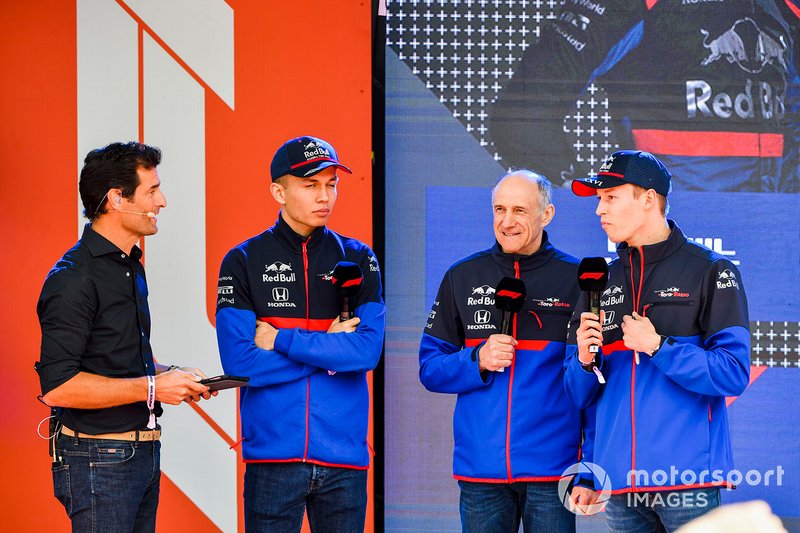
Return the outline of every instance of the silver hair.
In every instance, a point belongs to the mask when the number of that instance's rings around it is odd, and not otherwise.
[[[526,179],[531,183],[536,185],[540,194],[540,200],[539,210],[542,214],[546,207],[552,203],[552,186],[550,181],[543,175],[532,170],[523,168],[517,169],[511,169],[509,170],[496,181],[491,193],[492,203],[494,202],[495,191],[502,181],[511,176],[520,176]]]

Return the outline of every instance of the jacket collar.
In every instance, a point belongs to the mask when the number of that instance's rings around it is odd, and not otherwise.
[[[649,245],[642,246],[642,252],[647,263],[654,263],[670,256],[680,248],[687,240],[684,234],[673,220],[667,220],[671,231],[667,239],[661,242]],[[623,242],[617,246],[617,253],[626,265],[629,257],[635,248],[629,247],[627,243]]]
[[[304,237],[296,233],[283,218],[280,212],[278,218],[274,226],[276,237],[293,252],[302,253],[303,244],[305,242],[307,250],[313,250],[320,246],[329,231],[326,226],[315,229],[308,237]]]
[[[503,252],[497,240],[491,250],[492,259],[505,269],[510,269],[513,273],[515,270],[515,263],[519,263],[520,272],[529,271],[540,267],[545,264],[553,257],[555,250],[549,240],[547,232],[543,230],[542,241],[538,250],[530,255],[508,254]]]

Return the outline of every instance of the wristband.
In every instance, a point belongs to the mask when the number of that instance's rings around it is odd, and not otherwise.
[[[594,356],[592,360],[588,362],[583,362],[578,356],[578,359],[579,363],[584,370],[591,372],[592,367],[595,365],[596,356],[595,358]]]
[[[579,363],[584,371],[595,374],[599,383],[604,385],[606,382],[600,370],[597,366],[596,362],[596,358],[589,362],[585,363],[578,358]]]
[[[660,341],[657,347],[649,354],[651,358],[652,357],[656,355],[656,354],[661,348],[667,339],[669,337],[662,335],[660,335]]]
[[[149,410],[149,418],[147,426],[147,429],[155,429],[156,423],[154,411],[155,401],[155,377],[149,375],[145,377],[147,377],[148,383],[147,406]]]

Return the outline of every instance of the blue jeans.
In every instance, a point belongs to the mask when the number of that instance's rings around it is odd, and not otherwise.
[[[367,494],[367,470],[321,466],[310,463],[292,462],[288,463],[247,463],[244,484],[245,527],[247,532],[277,532],[296,533],[301,530],[304,510],[306,510],[311,531],[317,533],[327,532],[336,533],[363,533],[365,523]]]
[[[719,488],[713,487],[678,491],[631,493],[612,495],[606,504],[606,517],[609,531],[637,533],[644,532],[671,532],[694,519],[712,510],[720,505],[720,495]]]
[[[459,481],[460,491],[460,510],[463,533],[517,533],[521,520],[526,533],[538,532],[555,533],[561,532],[570,533],[575,532],[575,516],[561,502],[557,490],[558,482],[523,482],[504,484]]]
[[[57,450],[63,461],[52,465],[55,497],[62,503],[72,523],[72,531],[79,532],[121,533],[155,531],[156,514],[160,487],[160,442],[134,442],[78,438],[58,435]]]

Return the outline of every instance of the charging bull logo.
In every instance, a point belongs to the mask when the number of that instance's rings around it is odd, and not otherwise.
[[[718,278],[716,282],[717,289],[726,289],[732,287],[738,289],[739,287],[735,274],[729,269],[726,269],[718,273]]]
[[[492,287],[487,285],[483,285],[472,289],[472,294],[481,296],[494,294],[496,290]]]
[[[270,265],[266,266],[265,271],[268,272],[278,272],[291,271],[291,264],[285,264],[281,262],[277,261]]]
[[[614,285],[608,288],[603,292],[601,296],[607,299],[601,299],[601,306],[606,307],[614,305],[618,305],[623,303],[625,298],[622,287]]]
[[[291,264],[287,264],[277,261],[265,267],[265,273],[262,274],[262,282],[294,282],[295,278],[295,274],[292,271]]]
[[[369,259],[369,265],[370,271],[375,272],[379,271],[379,268],[377,260],[375,256],[370,254]]]
[[[467,298],[467,305],[475,306],[476,305],[494,305],[494,300],[493,296],[496,292],[495,288],[488,285],[481,285],[483,286],[476,287],[472,289],[472,295]]]
[[[620,286],[613,286],[608,288],[603,291],[602,296],[609,296],[622,293],[622,287]]]
[[[769,64],[779,64],[785,72],[788,68],[784,55],[787,46],[783,36],[778,36],[778,41],[760,29],[756,23],[750,18],[745,18],[736,21],[733,26],[708,43],[709,32],[703,29],[699,29],[703,37],[702,45],[711,52],[700,64],[705,67],[724,57],[730,64],[734,63],[747,72],[754,74],[759,73]]]

